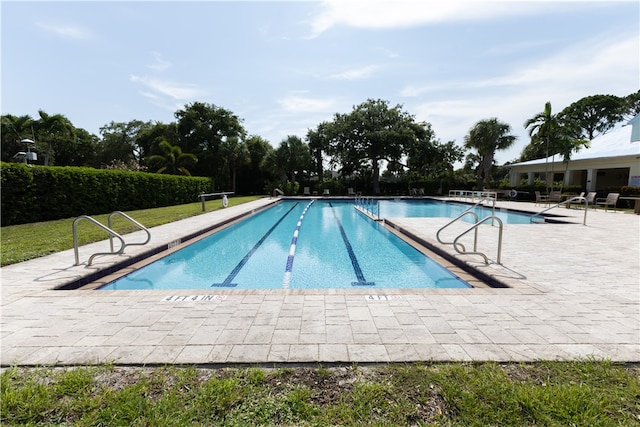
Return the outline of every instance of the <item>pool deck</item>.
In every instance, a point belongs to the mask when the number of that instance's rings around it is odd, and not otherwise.
[[[263,290],[245,291],[217,289],[182,292],[160,291],[129,291],[53,290],[60,285],[156,247],[166,247],[177,238],[233,217],[247,209],[256,209],[271,201],[267,199],[236,206],[150,229],[153,236],[149,245],[127,247],[126,255],[97,257],[92,267],[85,266],[90,253],[108,250],[108,240],[80,247],[81,265],[75,267],[73,249],[0,269],[1,281],[1,366],[114,364],[118,365],[332,363],[436,361],[512,361],[606,359],[618,362],[640,362],[640,214],[588,210],[586,227],[583,210],[558,208],[549,212],[561,216],[568,224],[505,225],[501,264],[485,264],[479,256],[456,254],[450,245],[437,244],[435,233],[448,220],[440,218],[390,219],[394,224],[511,287],[501,288],[402,290],[367,289],[349,290]],[[482,227],[478,246],[494,261],[497,253],[497,227]],[[531,203],[499,201],[496,206],[536,212],[542,208]],[[128,241],[144,240],[141,231],[128,236]],[[454,238],[456,226],[443,235]]]

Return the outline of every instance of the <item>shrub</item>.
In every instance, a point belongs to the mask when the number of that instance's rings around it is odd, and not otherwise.
[[[117,210],[131,210],[151,208],[188,203],[197,201],[198,194],[211,191],[211,179],[201,177],[189,177],[117,170],[104,170],[82,167],[62,167],[32,166],[16,163],[1,163],[0,168],[2,195],[2,226],[67,218],[82,215],[92,215],[108,213]]]

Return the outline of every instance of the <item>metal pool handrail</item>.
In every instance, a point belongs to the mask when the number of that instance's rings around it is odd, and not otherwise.
[[[110,248],[111,252],[98,252],[91,255],[88,260],[87,264],[88,266],[92,265],[93,259],[99,255],[119,255],[123,253],[126,246],[141,245],[147,244],[151,238],[151,234],[147,228],[126,214],[120,211],[113,211],[108,218],[108,228],[93,218],[87,215],[82,215],[74,219],[72,227],[73,232],[75,263],[74,265],[79,265],[78,240],[77,225],[80,220],[85,219],[98,226],[109,234]],[[112,221],[114,215],[120,215],[142,230],[146,232],[148,238],[143,242],[136,242],[127,244],[122,236],[113,230]],[[119,250],[115,251],[113,243],[113,236],[120,240],[121,246]]]
[[[443,244],[450,244],[455,245],[455,239],[451,242],[447,242],[443,241],[440,237],[440,233],[446,228],[450,225],[456,222],[464,216],[467,215],[471,215],[475,218],[474,225],[478,222],[479,217],[476,213],[471,211],[472,207],[465,211],[448,223],[439,229],[436,234],[436,237],[439,242]],[[474,251],[477,246],[477,229],[474,238]],[[461,247],[462,247],[463,251],[467,249],[460,243]]]
[[[125,243],[125,245],[123,246],[143,245],[147,244],[151,239],[151,235],[148,229],[144,226],[123,212],[121,211],[114,211],[109,215],[108,220],[108,228],[113,230],[112,223],[112,219],[114,215],[119,215],[123,217],[132,223],[141,230],[145,231],[147,235],[147,239],[143,242],[129,243]],[[112,252],[113,250],[113,238],[111,234],[109,236],[110,242],[110,246]],[[124,251],[124,246],[121,250]]]
[[[564,204],[568,204],[574,201],[584,202],[584,210],[583,225],[586,225],[587,214],[588,208],[588,201],[586,197],[581,196],[577,196],[572,198],[558,203],[543,210],[542,210],[531,217],[531,222],[535,224],[534,218],[537,217],[550,210]]]
[[[111,251],[112,252],[100,252],[92,254],[88,261],[87,265],[90,266],[95,256],[100,255],[121,254],[124,250],[125,242],[122,236],[117,233],[113,230],[105,226],[93,218],[87,215],[82,215],[74,219],[72,226],[73,230],[74,249],[75,261],[75,265],[79,265],[78,240],[77,227],[77,223],[81,220],[85,219],[91,222],[101,228],[109,234],[111,240],[111,236],[115,237],[119,239],[121,243],[121,248],[117,251],[113,251],[113,245],[111,241]]]
[[[501,264],[501,251],[502,245],[503,223],[501,219],[493,216],[489,216],[484,218],[462,233],[455,238],[453,242],[453,246],[456,251],[461,254],[468,255],[479,255],[484,258],[485,264],[489,264],[488,257],[484,253],[477,251],[477,229],[480,225],[489,220],[497,220],[499,224],[498,244],[497,253],[497,264]],[[474,247],[474,252],[466,252],[461,244],[456,241],[466,234],[472,230],[475,230]],[[457,247],[457,245],[461,245],[464,251],[460,251]]]
[[[374,216],[374,198],[370,197],[355,197],[355,205],[363,210],[367,212],[372,216]],[[377,200],[376,208],[377,219],[380,220],[380,202],[381,201]]]
[[[453,244],[453,242],[445,242],[441,240],[439,236],[441,232],[450,225],[454,223],[469,213],[475,217],[475,223],[479,222],[478,221],[478,215],[474,212],[471,211],[476,207],[480,205],[485,201],[488,200],[492,201],[492,213],[491,218],[495,218],[495,198],[490,196],[486,196],[481,199],[475,204],[470,207],[464,211],[458,216],[448,223],[439,229],[436,234],[436,237],[439,242],[443,244]],[[476,235],[474,241],[474,246],[477,242],[477,230]],[[464,246],[461,244],[462,247],[464,251]]]

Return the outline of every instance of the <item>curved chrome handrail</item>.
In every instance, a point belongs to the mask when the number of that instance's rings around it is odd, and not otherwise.
[[[121,211],[114,211],[109,215],[108,220],[108,228],[112,230],[113,229],[112,224],[112,219],[115,214],[119,215],[123,217],[128,220],[140,229],[146,232],[148,238],[143,242],[129,243],[125,243],[125,244],[120,253],[124,252],[124,247],[129,246],[138,245],[144,245],[148,243],[151,239],[151,235],[148,229],[144,226],[123,212]],[[111,233],[109,237],[110,243],[110,247],[113,252],[113,238]]]
[[[502,245],[503,223],[501,219],[497,217],[493,216],[489,216],[484,218],[462,233],[455,238],[453,244],[454,249],[461,254],[468,255],[479,255],[484,258],[485,264],[489,264],[488,257],[484,253],[477,251],[477,229],[480,225],[489,220],[497,220],[499,224],[498,246],[497,253],[497,264],[501,264],[501,251]],[[457,242],[460,238],[472,230],[475,230],[474,252],[461,252],[457,247],[458,243]]]
[[[587,214],[588,208],[588,199],[582,196],[577,196],[570,199],[560,202],[541,211],[537,213],[530,218],[532,224],[534,222],[534,218],[539,216],[548,211],[561,205],[570,203],[573,201],[577,201],[584,202],[584,210],[583,225],[586,225]]]
[[[73,230],[74,249],[75,261],[75,265],[79,265],[78,240],[77,227],[77,223],[81,220],[85,219],[88,220],[99,227],[105,231],[110,234],[111,248],[111,252],[99,252],[92,255],[89,259],[87,264],[89,267],[92,263],[94,257],[98,255],[102,255],[121,254],[124,250],[126,244],[123,237],[111,229],[105,226],[91,217],[87,215],[82,215],[74,219],[72,226]],[[119,239],[121,243],[121,248],[117,251],[113,251],[112,237],[115,237]]]

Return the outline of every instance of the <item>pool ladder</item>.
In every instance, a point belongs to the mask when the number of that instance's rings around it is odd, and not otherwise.
[[[497,256],[496,263],[501,264],[502,237],[503,233],[503,221],[495,215],[495,199],[491,197],[484,197],[474,205],[467,209],[458,216],[438,230],[436,234],[437,240],[442,244],[451,244],[458,253],[465,255],[479,255],[484,258],[485,264],[489,264],[489,260],[486,254],[477,250],[478,236],[478,227],[483,224],[490,221],[493,226],[497,222],[499,226]],[[445,242],[440,237],[441,232],[452,224],[458,221],[466,215],[472,215],[475,221],[472,226],[460,234],[452,242]],[[492,215],[486,217],[479,221],[478,215],[471,210],[486,201],[493,201],[493,206]],[[467,253],[465,246],[458,240],[471,231],[474,231],[474,236],[473,251]]]
[[[586,225],[587,219],[588,206],[588,201],[585,197],[581,196],[576,196],[555,204],[547,208],[540,211],[531,217],[531,222],[534,223],[544,222],[544,217],[541,217],[542,214],[550,210],[565,204],[568,209],[571,203],[575,203],[584,204],[584,210],[583,225]]]
[[[110,248],[111,252],[98,252],[91,255],[87,263],[88,266],[92,265],[93,260],[96,256],[103,255],[119,255],[123,253],[126,246],[143,245],[147,244],[150,240],[151,236],[148,229],[121,211],[113,211],[108,218],[108,226],[104,225],[88,215],[82,215],[76,218],[73,222],[73,235],[74,245],[75,265],[79,265],[78,241],[77,224],[82,220],[87,220],[94,224],[105,231],[109,234]],[[146,232],[147,236],[145,242],[126,243],[123,237],[113,230],[112,223],[114,215],[118,215],[123,217],[140,229]],[[113,238],[115,237],[120,241],[121,245],[118,251],[114,251]]]

